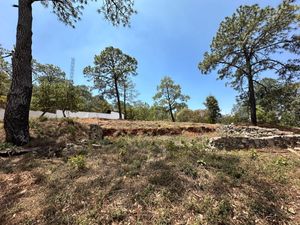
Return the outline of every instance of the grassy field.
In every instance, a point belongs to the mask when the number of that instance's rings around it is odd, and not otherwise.
[[[98,142],[87,140],[85,124],[64,119],[63,121],[32,121],[33,147],[39,146],[46,149],[50,147],[65,149],[54,156],[48,155],[29,154],[10,158],[0,158],[0,203],[2,207],[0,214],[1,224],[209,224],[213,225],[240,224],[300,224],[300,160],[289,152],[247,151],[205,151],[209,136],[217,134],[213,130],[206,134],[183,130],[182,134],[152,136],[142,132],[141,135],[123,133],[116,135],[111,135]],[[189,127],[194,125],[180,124],[165,125],[162,123],[157,125],[163,128],[171,126],[177,129],[181,126]],[[8,148],[8,144],[2,143],[0,149]],[[143,127],[142,122],[132,128]],[[149,127],[149,123],[145,123],[144,127]]]

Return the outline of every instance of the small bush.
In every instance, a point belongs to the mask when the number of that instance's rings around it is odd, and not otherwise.
[[[11,143],[5,142],[4,143],[0,143],[0,150],[4,150],[10,148],[14,147],[13,146]]]
[[[281,157],[275,161],[275,165],[280,166],[287,166],[288,164],[288,160],[282,157]]]
[[[68,159],[68,163],[73,167],[75,167],[75,168],[80,170],[86,168],[86,164],[85,159],[83,155],[76,155],[78,156],[74,156]]]
[[[256,150],[252,150],[251,153],[250,157],[252,161],[253,160],[256,160],[258,158],[258,154]]]
[[[186,175],[194,179],[196,179],[198,176],[197,172],[193,166],[189,164],[185,164],[182,168],[181,171],[185,173],[185,175]]]
[[[65,117],[62,119],[62,121],[67,123],[70,124],[74,125],[75,123],[73,118]]]
[[[48,118],[44,116],[40,116],[39,119],[40,122],[44,122],[48,120]]]
[[[120,209],[115,209],[115,210],[111,212],[111,217],[113,221],[116,221],[120,222],[125,219],[126,215],[126,212],[124,210]]]

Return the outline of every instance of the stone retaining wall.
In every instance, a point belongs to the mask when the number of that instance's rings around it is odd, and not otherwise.
[[[277,129],[273,129],[257,127],[249,126],[251,127],[228,125],[230,126],[224,126],[219,129],[222,135],[221,137],[215,137],[210,139],[210,147],[214,149],[223,149],[227,150],[242,149],[248,149],[252,148],[256,149],[272,147],[280,148],[284,148],[295,147],[300,145],[300,135],[297,135],[291,132],[281,131]]]
[[[283,136],[272,136],[259,138],[243,137],[220,137],[212,138],[210,141],[210,146],[217,149],[233,150],[236,149],[248,149],[252,148],[257,149],[271,147],[283,148],[294,147],[300,144],[300,135],[285,135]]]

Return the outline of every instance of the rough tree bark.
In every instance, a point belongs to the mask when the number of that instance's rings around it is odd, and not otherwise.
[[[18,9],[18,21],[16,39],[16,46],[12,61],[13,72],[11,85],[4,117],[4,127],[6,135],[6,141],[19,145],[23,145],[28,143],[30,139],[29,132],[29,114],[32,91],[32,68],[31,64],[32,58],[32,52],[31,48],[32,44],[32,0],[19,0]]]
[[[168,98],[169,111],[171,116],[172,122],[175,122],[175,118],[173,114],[173,110],[172,109],[170,96],[168,86],[167,89],[167,100]]]
[[[253,76],[252,71],[251,60],[251,56],[249,55],[248,54],[246,49],[244,50],[245,54],[247,70],[248,85],[249,99],[250,113],[251,117],[251,121],[252,125],[257,126],[256,106],[256,102],[254,86]]]
[[[257,126],[257,122],[256,109],[256,104],[255,93],[254,89],[253,78],[252,76],[248,76],[248,83],[249,99],[250,110],[251,118],[251,123],[255,126]]]
[[[124,85],[123,100],[124,115],[124,119],[126,120],[127,119],[127,115],[126,102],[126,85]]]
[[[169,109],[172,120],[172,122],[175,122],[175,118],[173,114],[173,112],[171,106],[169,106]]]
[[[120,100],[120,96],[118,88],[118,85],[117,80],[115,75],[114,78],[115,76],[114,80],[115,88],[117,99],[118,108],[119,114],[119,118],[121,121],[122,117],[121,104]]]

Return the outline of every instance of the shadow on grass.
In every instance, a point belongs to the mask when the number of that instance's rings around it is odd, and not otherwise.
[[[246,224],[256,224],[255,219],[258,218],[268,224],[286,224],[290,220],[286,211],[282,207],[285,202],[286,197],[283,189],[280,184],[275,183],[269,179],[265,179],[262,174],[253,173],[250,167],[243,164],[238,156],[234,155],[207,153],[203,156],[203,159],[206,163],[206,169],[213,171],[216,176],[209,186],[208,192],[216,199],[220,200],[224,199],[230,199],[235,193],[238,190],[246,196],[246,200],[245,205],[249,211],[247,216],[239,218]],[[256,162],[252,161],[254,167]]]
[[[85,156],[88,163],[87,168],[80,170],[73,168],[66,163],[57,168],[50,177],[45,178],[42,173],[35,175],[44,191],[44,196],[41,202],[42,211],[38,219],[46,224],[104,224],[136,222],[155,224],[171,224],[175,221],[184,221],[183,217],[188,213],[202,214],[208,224],[256,224],[257,218],[264,224],[283,224],[289,222],[289,218],[282,206],[284,202],[284,190],[274,181],[256,173],[255,166],[246,164],[239,155],[216,152],[205,152],[192,147],[188,149],[183,149],[169,144],[165,154],[169,155],[168,151],[172,151],[171,157],[162,157],[160,150],[166,148],[145,142],[138,145],[134,142],[127,144],[122,141],[101,148],[101,154],[95,150]],[[34,155],[24,157],[14,164],[11,160],[0,161],[0,173],[17,173],[23,171],[31,171],[40,167],[42,162]],[[7,214],[17,203],[22,196],[19,189],[11,189],[0,201],[1,205],[6,205],[6,210],[0,214],[0,219],[4,218]],[[188,208],[184,204],[191,192],[196,192],[200,198],[195,202],[201,206]],[[199,188],[199,184],[204,178],[208,181]],[[237,198],[235,194],[244,195],[243,199]],[[154,212],[159,212],[164,209],[164,213],[159,214],[160,218]],[[149,155],[153,157],[157,156],[156,160],[149,160]],[[234,211],[235,207],[239,207],[239,212]],[[178,211],[171,213],[176,207]],[[247,213],[241,214],[244,209]],[[4,188],[4,182],[0,181]],[[233,216],[237,218],[233,222]],[[240,205],[236,206],[237,200]],[[206,173],[210,174],[207,178]]]

